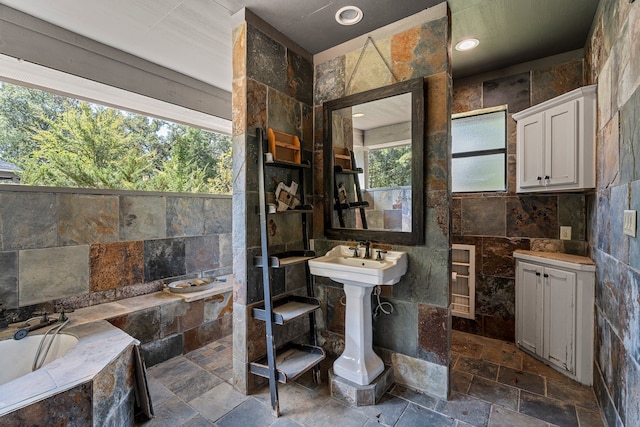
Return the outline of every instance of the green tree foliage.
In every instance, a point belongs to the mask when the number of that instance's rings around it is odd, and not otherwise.
[[[23,170],[21,180],[22,184],[37,185],[157,191],[231,193],[231,137],[220,134],[53,95],[41,91],[0,83],[0,159],[14,163]]]
[[[369,151],[368,157],[369,181],[369,188],[380,188],[402,186],[407,186],[411,185],[411,146],[400,146]]]

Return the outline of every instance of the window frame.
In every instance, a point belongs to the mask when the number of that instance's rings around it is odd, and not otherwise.
[[[504,189],[498,190],[459,191],[452,191],[452,194],[496,193],[504,193],[508,191],[508,125],[507,121],[508,117],[508,108],[507,104],[498,106],[479,109],[461,113],[452,114],[452,126],[454,120],[470,117],[475,117],[500,112],[504,113],[504,148],[471,151],[458,153],[453,153],[453,141],[452,144],[452,151],[451,156],[452,160],[458,158],[478,157],[499,154],[504,154],[504,162],[503,166],[504,180]]]

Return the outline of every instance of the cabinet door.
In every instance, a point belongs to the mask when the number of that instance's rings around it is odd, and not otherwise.
[[[578,158],[577,137],[577,123],[576,119],[577,101],[572,101],[549,109],[545,114],[545,153],[544,184],[548,186],[559,185],[568,185],[577,183],[577,162]]]
[[[541,186],[544,169],[544,114],[540,113],[526,118],[518,122],[517,137],[517,148],[518,162],[517,166],[518,180],[518,186],[522,188],[537,187]]]
[[[542,355],[543,319],[543,290],[542,281],[543,267],[534,264],[518,261],[516,285],[516,316],[517,314],[516,340],[520,346],[535,354]]]
[[[575,339],[575,297],[576,273],[547,267],[544,270],[544,291],[545,295],[544,302],[544,346],[543,357],[555,365],[574,373]]]

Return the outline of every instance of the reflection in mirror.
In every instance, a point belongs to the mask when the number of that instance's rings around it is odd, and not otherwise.
[[[422,79],[416,79],[331,101],[324,104],[324,154],[325,188],[330,191],[325,200],[325,233],[329,238],[368,240],[393,243],[423,243],[424,214],[422,205],[424,118],[424,83]]]
[[[332,222],[333,227],[411,232],[411,93],[399,95],[364,103],[332,111],[332,137],[334,148],[334,166],[335,174],[334,181],[338,195],[337,208],[333,211]]]

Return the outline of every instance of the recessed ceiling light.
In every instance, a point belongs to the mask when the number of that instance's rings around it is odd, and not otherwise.
[[[358,113],[353,113],[352,116],[354,118],[359,118],[364,116],[365,114],[361,112],[356,112]]]
[[[361,21],[363,17],[363,13],[361,9],[355,6],[346,6],[339,9],[336,13],[335,18],[338,23],[342,25],[352,25],[356,24]]]
[[[456,44],[455,49],[459,51],[465,51],[473,49],[479,45],[479,40],[474,38],[468,38],[460,41]]]

